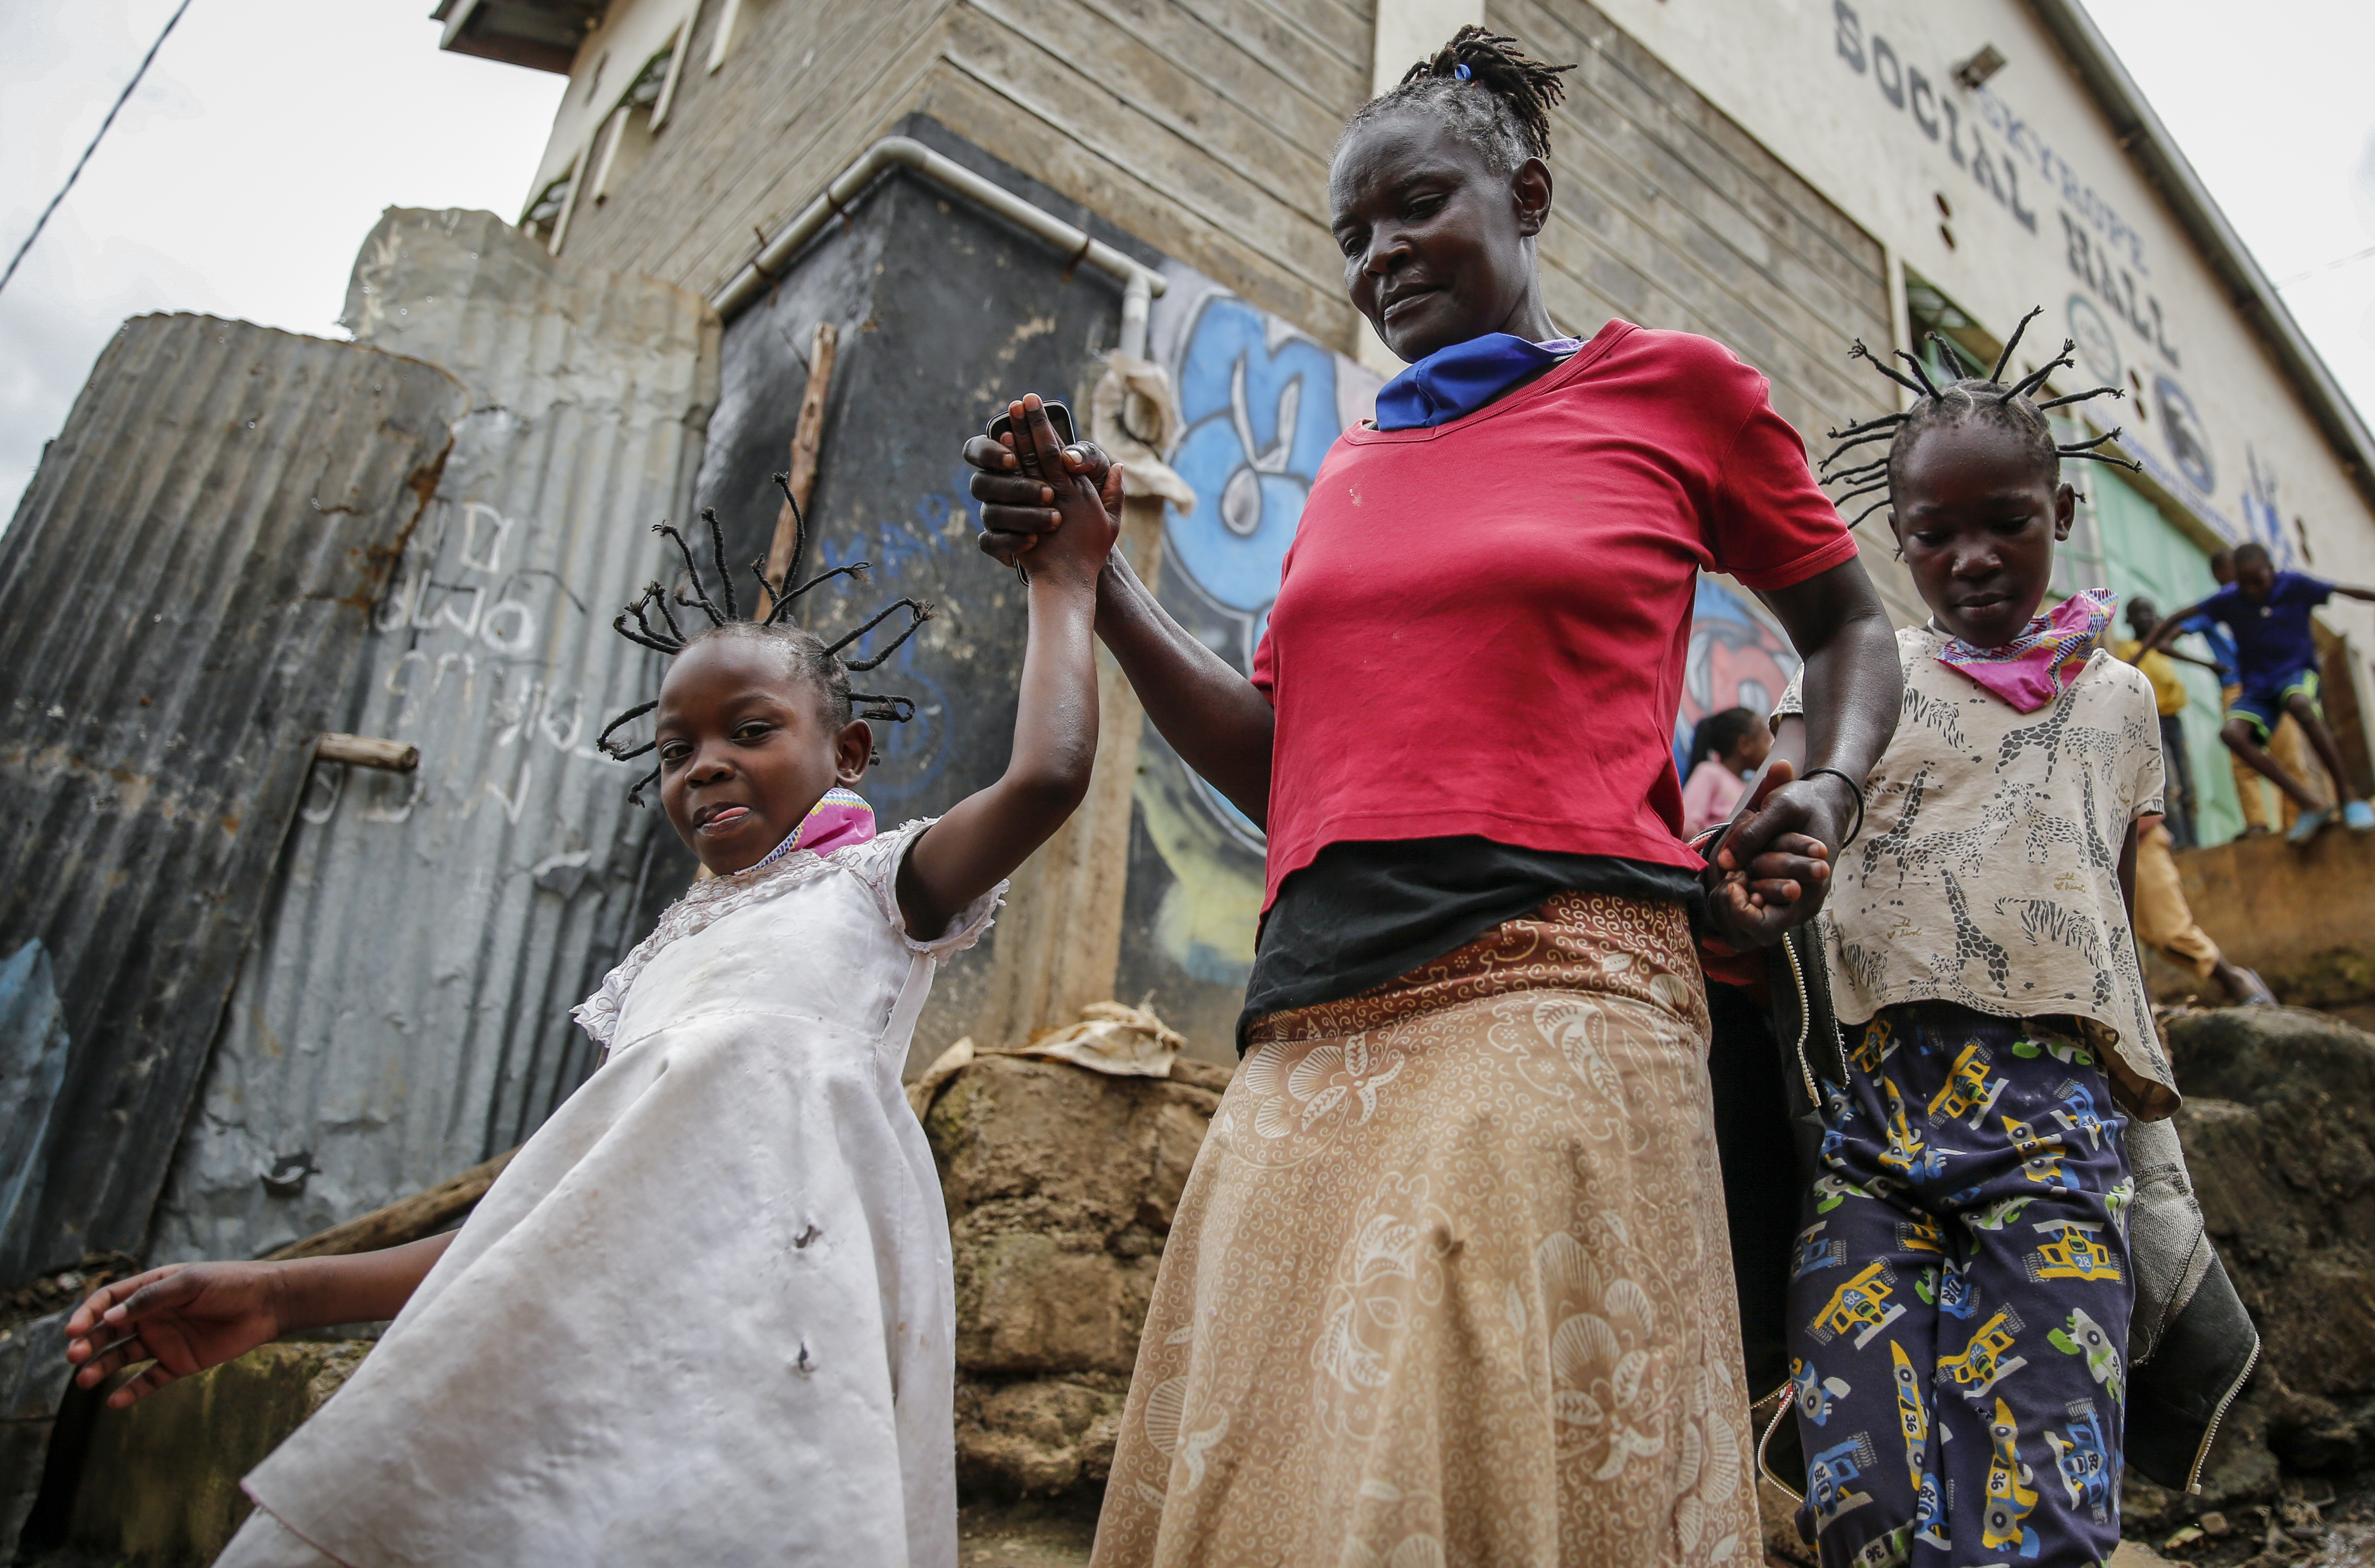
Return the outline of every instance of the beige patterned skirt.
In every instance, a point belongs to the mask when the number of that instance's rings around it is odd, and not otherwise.
[[[1761,1562],[1735,1307],[1705,1065],[1708,1025],[1695,950],[1679,908],[1613,896],[1567,894],[1413,973],[1356,998],[1266,1018],[1216,1114],[1177,1211],[1150,1310],[1095,1546],[1098,1568],[1520,1564],[1637,1567]]]

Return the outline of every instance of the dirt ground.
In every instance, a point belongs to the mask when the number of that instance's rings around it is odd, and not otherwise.
[[[1094,1515],[1083,1510],[1026,1499],[1019,1503],[977,1502],[962,1504],[959,1515],[961,1568],[1078,1568],[1088,1563],[1094,1533]]]
[[[2375,1568],[2375,1474],[2364,1474],[2335,1486],[2322,1482],[2287,1481],[2286,1500],[2277,1512],[2277,1550],[2268,1551],[2269,1514],[2256,1508],[2227,1520],[2225,1534],[2179,1541],[2142,1539],[2128,1542],[2107,1568],[2152,1568],[2157,1564],[2185,1564],[2192,1568]],[[1095,1521],[1085,1514],[1051,1511],[1047,1503],[969,1503],[960,1511],[960,1562],[963,1568],[1079,1568],[1088,1562]],[[1771,1555],[1766,1561],[1773,1568],[1798,1568],[1799,1558]]]

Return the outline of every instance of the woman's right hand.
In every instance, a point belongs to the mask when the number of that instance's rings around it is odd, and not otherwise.
[[[109,1409],[123,1409],[178,1379],[225,1362],[279,1337],[285,1328],[284,1270],[274,1263],[232,1262],[168,1265],[100,1289],[77,1309],[66,1324],[66,1355],[78,1386],[91,1389],[120,1369],[145,1360],[156,1363],[108,1397]]]
[[[975,470],[968,489],[981,507],[980,549],[1003,564],[1015,567],[1038,542],[1040,536],[1054,532],[1061,520],[1053,486],[1043,479],[1022,473],[1012,449],[1005,442],[979,435],[968,441],[962,451],[964,462]],[[1099,493],[1107,491],[1111,460],[1093,443],[1079,440],[1062,450],[1064,469]],[[1119,527],[1118,495],[1112,497],[1115,527]]]

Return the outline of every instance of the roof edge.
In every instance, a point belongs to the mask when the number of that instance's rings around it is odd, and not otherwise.
[[[2231,296],[2231,303],[2263,339],[2341,458],[2345,470],[2371,510],[2375,510],[2375,437],[2156,113],[2079,0],[2027,0],[2030,8],[2065,54],[2110,122],[2118,143],[2138,162]]]

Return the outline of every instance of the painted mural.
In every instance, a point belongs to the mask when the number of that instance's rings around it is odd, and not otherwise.
[[[1683,701],[1677,718],[1674,745],[1678,772],[1688,774],[1687,749],[1694,727],[1710,713],[1743,706],[1761,715],[1769,714],[1802,663],[1785,637],[1747,597],[1711,578],[1702,577],[1697,585],[1686,663]]]

